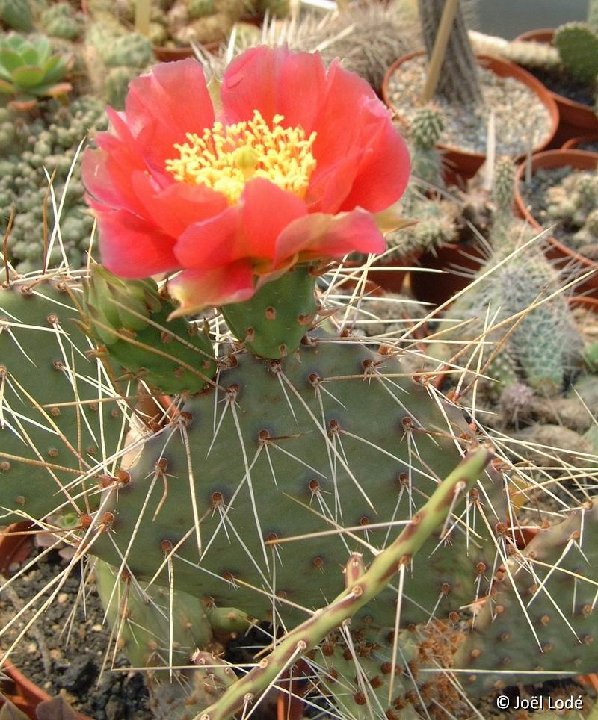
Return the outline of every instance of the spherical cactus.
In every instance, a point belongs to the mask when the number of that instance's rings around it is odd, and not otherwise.
[[[216,10],[214,0],[190,0],[188,7],[189,18],[193,20],[213,14]]]
[[[139,73],[137,69],[123,66],[119,67],[114,67],[110,69],[105,77],[104,94],[107,104],[116,109],[123,109],[129,86],[129,84]]]
[[[32,30],[33,24],[33,16],[31,6],[29,0],[0,0],[0,22],[8,27],[8,28],[24,32],[28,32]]]
[[[40,20],[41,26],[45,33],[49,35],[67,40],[76,40],[81,36],[83,29],[83,23],[76,15],[72,6],[67,2],[59,2],[43,11]]]
[[[442,134],[444,127],[444,122],[440,109],[432,105],[427,105],[416,112],[411,124],[410,133],[410,137],[413,143],[417,148],[430,149],[438,142]]]
[[[112,39],[112,41],[109,46],[104,48],[101,54],[106,65],[110,67],[118,67],[122,66],[130,68],[142,69],[152,61],[153,55],[151,44],[146,37],[138,33],[128,33]]]
[[[582,82],[593,83],[598,73],[598,32],[588,24],[576,22],[570,22],[557,29],[554,38],[554,43],[559,52],[562,63],[573,76]]]

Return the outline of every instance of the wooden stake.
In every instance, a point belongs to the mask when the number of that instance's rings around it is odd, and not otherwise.
[[[446,0],[439,25],[437,34],[428,67],[426,80],[422,96],[422,103],[428,103],[434,95],[437,86],[441,68],[446,51],[454,19],[458,9],[459,0]]]
[[[150,22],[151,16],[151,0],[135,0],[135,31],[145,36],[149,35]]]

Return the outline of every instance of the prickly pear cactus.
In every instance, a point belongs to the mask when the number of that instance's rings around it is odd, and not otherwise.
[[[529,681],[538,682],[553,677],[553,671],[565,671],[571,674],[592,673],[598,666],[598,645],[596,641],[596,590],[595,571],[598,542],[598,503],[594,500],[584,504],[561,523],[539,531],[525,549],[514,553],[499,569],[490,595],[472,622],[472,630],[455,657],[455,666],[471,669],[469,673],[459,674],[464,688],[471,693],[482,693],[492,689],[499,690],[511,683],[525,681],[526,672],[533,671]]]
[[[188,664],[197,647],[207,647],[212,640],[211,626],[202,603],[197,598],[179,591],[171,597],[167,588],[141,583],[127,575],[119,578],[117,569],[97,559],[94,565],[97,589],[111,625],[115,628],[118,646],[125,652],[134,667],[146,668]]]
[[[159,297],[157,285],[153,280],[125,282],[100,266],[95,266],[88,281],[85,302],[85,330],[99,343],[97,352],[109,355],[131,378],[142,379],[152,387],[166,393],[197,392],[210,382],[216,371],[216,362],[211,342],[204,331],[179,318],[169,322],[167,318],[174,308],[165,297]]]
[[[41,276],[36,279],[16,281],[0,289],[0,505],[12,519],[20,514],[40,519],[51,512],[89,510],[99,498],[95,491],[99,476],[114,471],[116,455],[123,443],[130,413],[127,403],[113,385],[102,365],[92,356],[93,345],[79,327],[75,302],[81,290],[70,278]]]
[[[458,645],[464,638],[463,632],[456,629],[451,622],[434,621],[400,631],[396,640],[391,629],[365,629],[350,636],[347,628],[328,637],[320,646],[313,662],[322,694],[329,698],[341,716],[362,720],[385,717],[389,720],[408,719],[418,720],[439,705],[450,712],[456,713],[466,705],[453,680],[440,668],[447,668]]]
[[[249,313],[247,303],[235,303],[224,306],[222,313],[229,327],[238,338],[244,341],[247,347],[258,356],[273,359],[279,359],[287,355],[289,351],[298,346],[315,316],[316,306],[313,290],[313,276],[308,268],[300,267],[286,273],[278,282],[265,284],[256,294],[249,306]]]
[[[196,668],[176,671],[176,682],[167,682],[157,674],[150,679],[150,706],[155,720],[195,720],[209,706],[220,698],[227,688],[231,687],[236,679],[235,670],[218,657],[207,651],[195,651],[192,661]]]
[[[213,635],[210,610],[196,597],[180,591],[170,593],[169,589],[140,582],[126,573],[119,578],[117,569],[97,559],[94,566],[97,589],[119,648],[125,653],[133,666],[139,668],[154,668],[148,675],[152,710],[156,719],[189,720],[214,701],[236,678],[234,671],[214,654],[204,649],[210,647],[216,652],[218,644]],[[235,610],[229,624],[235,629],[228,632],[230,637],[236,632],[244,632],[249,626],[248,618]],[[197,669],[172,669],[191,664],[197,665]],[[168,667],[175,678],[169,678],[169,673],[159,671]]]
[[[167,583],[165,564],[171,560],[177,589],[212,597],[217,605],[240,607],[256,618],[275,615],[294,623],[343,587],[340,570],[351,549],[360,547],[359,537],[377,546],[384,543],[389,528],[366,530],[370,524],[409,519],[445,473],[457,464],[459,457],[454,436],[471,437],[459,411],[431,398],[423,386],[405,376],[397,359],[328,334],[320,334],[285,359],[270,361],[236,349],[222,359],[215,385],[184,404],[172,427],[147,442],[125,488],[113,497],[114,524],[93,551],[115,565],[122,553],[135,576]],[[404,604],[404,620],[420,620],[435,611],[445,612],[473,599],[483,574],[495,559],[495,545],[479,518],[479,509],[471,505],[466,522],[456,524],[451,534],[451,544],[433,539],[406,583],[408,596],[418,600]],[[395,595],[390,592],[365,612],[381,624],[393,624]],[[493,499],[492,515],[498,521],[506,510],[501,483],[487,479],[487,492]],[[330,532],[341,525],[353,528],[352,534]],[[475,527],[475,542],[467,528]]]

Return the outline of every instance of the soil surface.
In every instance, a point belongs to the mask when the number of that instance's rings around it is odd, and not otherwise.
[[[110,644],[110,633],[97,595],[88,582],[83,586],[80,567],[76,566],[65,581],[54,600],[10,654],[10,660],[30,679],[51,695],[63,693],[78,711],[88,715],[95,720],[150,720],[152,716],[148,708],[148,694],[142,673],[111,670],[112,654],[106,655]],[[69,565],[56,550],[52,550],[12,583],[0,598],[0,627],[4,627],[16,614],[16,605],[24,605]],[[26,623],[18,621],[2,638],[2,649],[6,651]],[[118,668],[128,667],[125,656],[117,655],[113,666]],[[40,555],[42,550],[34,550],[35,554]],[[31,612],[24,616],[30,618]]]
[[[573,78],[567,73],[553,69],[534,68],[526,67],[526,69],[548,88],[552,92],[568,99],[585,105],[592,106],[594,102],[594,88],[590,85],[578,81]]]
[[[543,227],[552,226],[551,235],[565,245],[571,247],[573,244],[570,238],[579,228],[570,229],[561,221],[555,223],[548,215],[548,189],[561,184],[565,178],[576,171],[570,167],[566,166],[557,168],[542,168],[535,171],[528,182],[522,182],[520,186],[521,195],[525,203],[530,209],[532,215]]]

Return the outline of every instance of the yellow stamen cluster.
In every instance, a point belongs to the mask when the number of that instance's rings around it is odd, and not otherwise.
[[[226,126],[216,121],[212,128],[204,130],[202,135],[187,133],[187,143],[173,145],[181,157],[166,161],[166,168],[177,180],[191,184],[203,184],[225,195],[230,204],[236,204],[243,191],[245,183],[251,178],[262,177],[303,198],[316,163],[311,151],[317,133],[313,132],[307,137],[302,127],[282,127],[283,116],[275,115],[270,128],[259,111],[255,110],[252,120]]]

